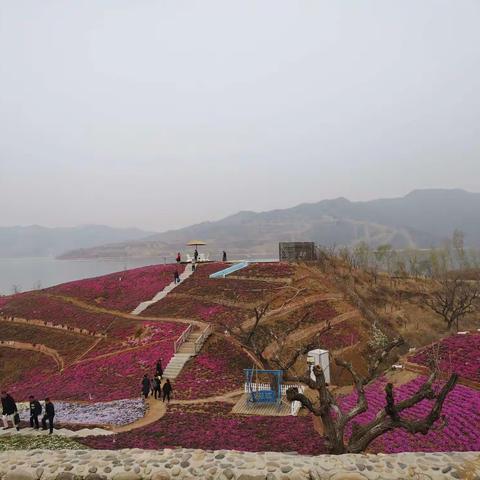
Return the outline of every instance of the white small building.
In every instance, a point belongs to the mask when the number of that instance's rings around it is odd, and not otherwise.
[[[308,352],[307,360],[309,367],[310,376],[313,381],[317,380],[313,372],[313,367],[319,365],[322,369],[324,373],[325,379],[328,384],[330,383],[330,373],[329,354],[328,350],[315,349]]]

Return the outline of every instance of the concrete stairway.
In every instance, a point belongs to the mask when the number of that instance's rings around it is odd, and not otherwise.
[[[163,378],[175,379],[180,373],[185,364],[194,356],[198,353],[209,335],[209,332],[207,333],[199,331],[193,331],[188,336],[185,342],[180,346],[178,350],[171,359],[164,371]]]
[[[140,304],[130,313],[134,315],[138,315],[148,308],[152,304],[156,303],[166,297],[175,287],[179,285],[193,273],[190,265],[186,265],[185,269],[180,276],[180,283],[172,282],[166,286],[163,290],[157,293],[151,300],[145,301]]]

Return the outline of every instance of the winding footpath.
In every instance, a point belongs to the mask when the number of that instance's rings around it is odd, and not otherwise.
[[[42,344],[35,344],[10,340],[0,340],[0,347],[4,347],[13,349],[33,351],[41,353],[51,357],[55,362],[57,366],[60,371],[64,369],[64,361],[59,352],[53,349]]]

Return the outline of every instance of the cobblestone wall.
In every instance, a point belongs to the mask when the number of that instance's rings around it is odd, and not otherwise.
[[[326,455],[314,457],[275,453],[253,453],[226,451],[207,451],[184,449],[148,451],[134,449],[111,451],[77,450],[44,451],[40,450],[9,451],[0,453],[0,479],[5,480],[45,480],[49,479],[64,480],[100,480],[104,479],[123,480],[217,479],[222,480],[324,480],[407,479],[423,480],[436,479],[458,479],[473,480],[480,479],[480,452],[464,453],[408,453],[393,455],[354,455],[332,456]]]

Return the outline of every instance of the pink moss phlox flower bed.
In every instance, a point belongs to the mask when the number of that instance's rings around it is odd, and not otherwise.
[[[234,273],[233,275],[240,277],[253,278],[280,278],[285,279],[293,276],[295,272],[295,268],[291,264],[283,262],[266,262],[264,263],[254,263],[250,264],[245,268]]]
[[[264,297],[269,295],[279,287],[278,283],[271,282],[258,279],[252,279],[246,278],[242,279],[231,277],[210,279],[209,275],[226,268],[231,265],[226,263],[215,263],[209,264],[199,265],[196,272],[190,277],[176,288],[175,293],[186,294],[205,297],[206,300],[215,298],[237,302],[248,302],[257,301]]]
[[[241,323],[250,316],[252,316],[252,312],[248,310],[236,307],[226,306],[206,300],[202,301],[192,298],[178,297],[173,293],[146,309],[143,315],[150,316],[161,316],[183,318],[199,320],[218,325],[227,325],[232,326]]]
[[[246,303],[259,302],[277,292],[282,286],[277,283],[261,280],[249,279],[225,278],[212,279],[193,275],[183,283],[176,288],[175,293],[179,293],[198,296],[207,299],[219,299],[237,303]]]
[[[480,392],[458,384],[451,393],[447,396],[442,413],[446,418],[447,426],[431,431],[426,435],[419,434],[413,435],[400,428],[387,433],[373,442],[370,449],[374,452],[380,452],[393,453],[409,451],[423,451],[427,452],[444,451],[480,451]],[[385,407],[385,386],[387,382],[383,377],[367,387],[366,394],[369,406],[369,410],[355,419],[362,424],[373,419],[376,414]],[[426,379],[421,376],[394,389],[396,401],[402,400],[416,392]],[[429,400],[424,400],[418,404],[402,413],[401,416],[405,418],[412,418],[423,417],[429,412],[433,402]],[[355,403],[357,397],[355,393],[341,399],[341,406],[346,409],[351,408]],[[440,419],[436,426],[442,427],[442,423]],[[436,388],[441,388],[444,383],[440,383]]]
[[[231,414],[232,405],[224,402],[191,406],[170,406],[166,416],[151,425],[129,432],[107,437],[89,437],[79,441],[93,448],[104,449],[136,448],[149,449],[158,449],[172,447],[180,447],[211,450],[224,449],[242,451],[278,451],[297,452],[303,454],[316,454],[325,453],[323,439],[314,431],[312,417],[276,417],[240,416]]]
[[[28,319],[41,320],[58,325],[65,325],[85,329],[94,332],[103,332],[118,318],[110,314],[94,312],[87,310],[63,300],[40,293],[30,292],[9,297],[9,301],[0,309],[0,315],[20,317]]]
[[[48,396],[54,399],[68,400],[103,401],[108,401],[139,397],[141,392],[141,381],[144,373],[154,374],[156,362],[160,357],[165,367],[173,354],[173,343],[170,339],[158,343],[102,358],[94,359],[69,366],[62,372],[43,374],[37,374],[34,368],[31,372],[26,372],[21,381],[9,386],[10,391],[19,400],[26,400],[32,392],[41,398]]]
[[[183,332],[188,326],[181,323],[165,322],[161,321],[157,322],[147,321],[143,322],[125,321],[119,321],[113,327],[108,330],[108,338],[101,341],[96,348],[90,351],[83,359],[94,358],[103,355],[115,352],[120,352],[126,349],[139,347],[143,345],[147,346],[153,342],[164,341],[168,340],[173,343]]]
[[[56,363],[51,357],[39,352],[20,350],[0,346],[0,386],[1,390],[8,390],[10,385],[16,384],[27,386],[31,378],[41,378],[45,379],[59,370]],[[18,398],[14,395],[15,400],[22,400]]]
[[[411,356],[409,360],[414,363],[427,366],[428,360],[432,355],[438,351],[440,361],[439,366],[443,372],[456,372],[462,377],[473,381],[480,382],[480,333],[476,332],[471,332],[465,335],[460,335],[456,334],[446,338],[437,344],[423,349]]]
[[[329,301],[321,300],[294,311],[288,315],[287,319],[288,323],[294,323],[303,318],[304,320],[302,325],[318,325],[319,327],[323,327],[326,321],[335,318],[338,314],[337,310],[331,305]]]
[[[195,278],[201,278],[199,277],[208,278],[212,274],[227,268],[233,264],[226,262],[225,263],[221,262],[212,262],[210,263],[202,263],[198,265],[194,275]],[[187,264],[187,268],[191,268],[191,266]]]
[[[11,300],[11,296],[0,296],[0,309],[5,305]]]
[[[156,293],[162,290],[173,281],[173,276],[176,269],[180,275],[186,267],[183,265],[170,264],[166,265],[157,265],[137,268],[125,271],[118,272],[98,277],[75,281],[66,283],[47,289],[49,293],[77,298],[86,302],[99,304],[103,307],[115,310],[130,312],[140,303],[154,297]]]
[[[337,350],[354,345],[361,339],[358,330],[354,327],[345,322],[334,326],[333,325],[332,329],[321,335],[318,341],[319,347],[328,350]]]
[[[242,388],[244,383],[244,369],[252,367],[252,362],[243,352],[227,341],[219,338],[211,337],[198,356],[193,358],[184,368],[175,381],[175,399],[197,399],[224,394]]]

